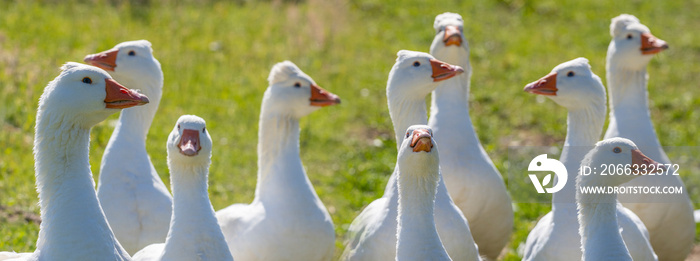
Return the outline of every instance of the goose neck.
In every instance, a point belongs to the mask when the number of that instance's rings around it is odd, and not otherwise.
[[[445,80],[439,83],[438,87],[432,92],[433,96],[433,101],[437,100],[443,102],[459,104],[466,104],[469,97],[470,83],[471,71],[466,72],[458,75],[450,79]],[[441,105],[439,102],[437,105]]]
[[[267,114],[264,109],[261,115],[259,127],[258,156],[258,178],[256,190],[256,199],[259,199],[262,194],[266,194],[262,190],[273,189],[278,186],[272,183],[285,181],[294,182],[300,182],[305,179],[305,174],[301,163],[299,149],[299,137],[300,131],[298,119],[289,115],[277,114]],[[287,186],[292,186],[295,184],[287,184]]]
[[[650,116],[648,108],[648,98],[647,83],[648,75],[645,67],[638,69],[630,69],[620,66],[613,62],[608,61],[607,75],[609,90],[610,105],[611,109],[610,113],[611,119],[632,117],[650,121]]]
[[[76,187],[82,189],[94,185],[89,168],[89,129],[82,128],[65,121],[63,117],[52,117],[53,115],[38,116],[34,146],[37,184],[42,211],[62,196],[72,196],[73,193],[64,193],[75,191],[70,189]],[[76,192],[86,192],[84,189]]]
[[[441,119],[454,115],[462,117],[464,112],[469,110],[468,104],[469,90],[469,79],[466,73],[454,77],[454,78],[443,81],[438,86],[432,93],[431,102],[430,116],[431,121],[435,117],[441,117]]]
[[[421,175],[414,175],[410,172],[419,172],[414,170],[401,170],[397,171],[398,183],[399,201],[401,204],[402,213],[406,213],[408,217],[419,217],[415,220],[420,221],[424,219],[429,222],[433,217],[432,213],[437,189],[437,178],[433,176],[429,177]]]
[[[628,257],[629,255],[619,230],[617,214],[617,196],[614,194],[589,194],[577,193],[577,202],[579,213],[579,233],[581,236],[581,241],[584,260],[590,260],[589,256],[593,258],[601,252],[606,253],[606,255],[614,255],[620,257]],[[601,239],[605,241],[605,245],[600,243]]]
[[[425,100],[421,98],[417,99],[393,99],[390,94],[388,101],[388,103],[390,114],[394,128],[397,149],[399,149],[406,130],[412,125],[419,124],[427,124],[428,119]]]
[[[124,135],[128,137],[135,137],[145,142],[145,140],[153,120],[158,109],[162,94],[162,87],[163,83],[161,74],[160,80],[154,79],[149,80],[145,78],[134,81],[130,79],[116,79],[122,84],[131,88],[139,90],[149,98],[149,103],[144,105],[123,109],[121,113],[115,129],[115,134]]]
[[[81,126],[68,117],[40,109],[38,113],[34,145],[35,169],[37,188],[39,195],[42,222],[40,226],[39,238],[37,242],[37,249],[42,249],[42,255],[50,256],[60,259],[81,256],[81,253],[66,253],[65,249],[74,249],[73,242],[64,238],[79,238],[84,241],[84,249],[91,249],[92,254],[99,253],[122,258],[127,256],[124,251],[114,237],[97,199],[89,164],[89,136],[90,128]]]
[[[409,256],[417,250],[434,249],[443,247],[436,230],[436,226],[434,220],[434,205],[437,188],[437,177],[413,175],[414,170],[398,171],[398,226],[397,235],[398,239],[397,248],[397,256]]]
[[[603,103],[596,106],[590,106],[585,108],[569,109],[567,120],[567,134],[564,146],[559,160],[566,166],[568,179],[566,184],[563,189],[553,194],[552,201],[555,204],[571,204],[575,203],[575,194],[576,196],[575,182],[578,172],[581,160],[583,160],[586,154],[595,144],[598,140],[601,134],[605,115],[605,108]],[[558,182],[557,178],[554,182]]]
[[[192,165],[183,165],[170,164],[170,173],[173,195],[173,206],[174,214],[172,220],[181,219],[191,221],[195,221],[202,216],[202,213],[208,213],[211,208],[208,193],[207,172],[208,174],[208,164]]]
[[[468,96],[469,88],[469,79],[467,75],[462,74],[452,79],[447,80],[440,84],[433,92],[431,99],[430,117],[428,125],[432,127],[434,135],[437,139],[441,148],[446,151],[451,151],[457,153],[461,151],[478,148],[470,144],[480,144],[473,126],[469,112]],[[452,139],[454,142],[447,143],[438,141],[448,139]]]
[[[175,255],[183,252],[183,249],[192,249],[191,253],[195,253],[200,246],[192,242],[212,242],[211,237],[217,236],[221,233],[216,219],[214,210],[210,202],[207,191],[208,187],[207,183],[208,163],[195,165],[176,164],[169,164],[171,172],[171,181],[173,193],[173,213],[167,240],[165,245],[164,256]]]
[[[584,108],[576,109],[569,109],[567,120],[567,135],[565,141],[565,147],[580,146],[592,146],[598,141],[601,134],[605,118],[605,103],[595,105]]]
[[[610,100],[610,112],[609,116],[610,120],[605,136],[606,138],[620,136],[633,140],[641,150],[645,151],[651,157],[664,163],[670,162],[669,158],[662,149],[651,119],[649,108],[647,85],[647,80],[648,76],[645,66],[637,69],[631,69],[620,66],[608,57],[607,71]]]

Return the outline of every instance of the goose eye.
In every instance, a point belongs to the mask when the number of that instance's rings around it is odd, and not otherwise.
[[[421,65],[419,61],[415,61],[413,64],[414,67],[419,67]]]
[[[131,50],[132,51],[129,51],[128,55],[131,56],[135,56],[136,55],[135,51]]]
[[[626,37],[628,40],[633,38],[633,35],[632,34],[628,34]]]
[[[202,132],[206,132],[206,127],[204,127],[202,131]]]
[[[301,87],[301,84],[298,82],[297,81],[294,85],[294,87],[299,88]]]
[[[87,84],[91,84],[92,82],[91,78],[87,77],[84,77],[82,80],[82,82]]]
[[[615,147],[613,150],[614,153],[620,153],[622,151],[620,147]]]
[[[569,71],[567,74],[568,77],[572,77],[576,74],[572,71]]]
[[[406,134],[406,138],[408,138],[410,136],[410,132],[407,132]]]
[[[179,131],[180,129],[180,125],[178,123],[177,128]]]

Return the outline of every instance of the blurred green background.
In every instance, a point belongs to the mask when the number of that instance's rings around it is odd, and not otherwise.
[[[634,14],[672,48],[657,55],[648,66],[651,115],[663,146],[699,146],[697,137],[700,120],[700,70],[699,1],[530,1],[526,0],[450,1],[307,0],[303,1],[0,1],[0,251],[33,251],[38,231],[39,206],[34,184],[32,145],[36,105],[45,85],[59,73],[58,67],[67,61],[82,61],[84,55],[106,50],[125,40],[147,39],[153,43],[154,54],[161,62],[165,77],[164,96],[148,137],[147,149],[162,179],[169,184],[165,146],[167,135],[180,114],[195,114],[206,119],[215,144],[209,188],[213,205],[217,210],[236,202],[251,202],[256,181],[256,149],[259,108],[269,70],[274,63],[290,59],[324,88],[341,96],[343,104],[322,109],[301,120],[301,156],[313,185],[334,219],[337,235],[336,257],[342,252],[342,240],[350,222],[370,201],[381,196],[395,161],[396,150],[385,95],[385,81],[399,49],[427,51],[434,35],[433,22],[435,15],[448,11],[461,14],[465,21],[465,35],[470,43],[473,72],[470,102],[472,120],[483,145],[505,178],[508,146],[562,146],[566,130],[566,111],[549,100],[522,92],[524,85],[548,74],[555,65],[579,57],[587,57],[595,73],[605,80],[605,55],[610,40],[609,19],[622,13]],[[514,234],[504,256],[506,260],[519,260],[517,249],[539,217],[551,209],[549,204],[516,203]],[[93,173],[98,176],[100,160],[118,115],[93,128],[90,156]],[[694,201],[700,202],[698,172],[681,174]]]

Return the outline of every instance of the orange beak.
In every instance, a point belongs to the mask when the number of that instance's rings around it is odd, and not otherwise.
[[[463,40],[462,39],[462,32],[457,28],[459,27],[450,25],[445,27],[445,31],[443,40],[446,47],[447,46],[453,45],[460,46],[461,46]]]
[[[416,129],[413,133],[413,137],[410,145],[413,149],[414,152],[419,152],[421,151],[430,152],[433,146],[432,143],[432,137],[429,132],[425,129]]]
[[[319,86],[315,84],[311,84],[311,90],[310,105],[313,106],[323,107],[337,104],[341,103],[340,98],[336,95],[325,90]]]
[[[183,129],[181,138],[178,146],[180,150],[180,153],[186,156],[193,156],[197,155],[201,148],[199,140],[199,131],[190,129]]]
[[[432,70],[432,77],[434,82],[437,82],[451,78],[455,76],[464,72],[464,69],[459,66],[453,65],[434,59],[430,59]]]
[[[131,107],[139,105],[143,105],[149,103],[148,97],[143,94],[137,92],[133,90],[127,88],[112,79],[105,79],[106,84],[105,88],[106,94],[104,101],[106,104],[106,108],[117,109],[122,109]]]
[[[654,170],[661,169],[661,170],[665,169],[664,165],[656,162],[645,155],[639,150],[633,150],[631,151],[632,157],[632,167],[637,166],[638,169],[640,167],[645,165],[647,170]],[[636,174],[640,174],[638,171]]]
[[[656,38],[656,37],[649,33],[642,33],[641,36],[641,47],[640,47],[642,54],[646,55],[651,54],[655,54],[669,48],[668,44],[664,41],[660,39]]]
[[[116,68],[116,60],[118,52],[118,49],[112,49],[96,54],[87,55],[84,59],[84,62],[108,71],[114,71],[114,68]]]
[[[556,81],[557,73],[551,73],[540,79],[525,86],[524,91],[535,94],[543,95],[548,96],[556,96],[558,90],[556,86]]]

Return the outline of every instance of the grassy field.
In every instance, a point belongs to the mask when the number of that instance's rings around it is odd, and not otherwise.
[[[700,68],[699,1],[540,1],[518,0],[484,1],[448,1],[310,0],[300,3],[243,1],[238,3],[198,1],[177,4],[147,0],[127,2],[94,0],[70,3],[0,0],[0,251],[33,251],[38,229],[38,201],[34,183],[32,144],[36,105],[45,85],[57,75],[59,66],[67,61],[81,61],[85,55],[105,50],[122,41],[144,39],[151,41],[165,75],[164,96],[148,137],[148,151],[162,179],[169,184],[165,146],[167,135],[180,114],[195,114],[206,119],[215,145],[210,177],[210,196],[215,209],[252,200],[256,179],[256,149],[259,108],[269,70],[274,63],[287,59],[293,61],[323,87],[343,98],[342,105],[324,108],[302,120],[301,156],[314,187],[332,215],[337,234],[336,256],[342,252],[342,239],[351,220],[370,202],[381,195],[395,161],[396,150],[385,95],[385,81],[399,49],[427,51],[434,35],[433,22],[435,15],[448,11],[462,14],[465,20],[465,34],[470,44],[473,72],[470,104],[472,119],[483,145],[501,172],[506,174],[508,145],[562,145],[565,134],[566,111],[552,102],[521,91],[524,85],[550,72],[555,65],[581,56],[589,59],[594,72],[605,79],[605,57],[609,39],[609,20],[621,13],[632,13],[672,47],[652,60],[648,68],[652,117],[663,146],[697,146],[700,123]],[[517,250],[538,218],[549,210],[549,204],[515,203],[515,229],[504,259],[518,260]],[[101,157],[113,128],[115,116],[93,128],[90,156],[93,173],[98,176]],[[682,175],[697,206],[700,201],[697,172]]]

